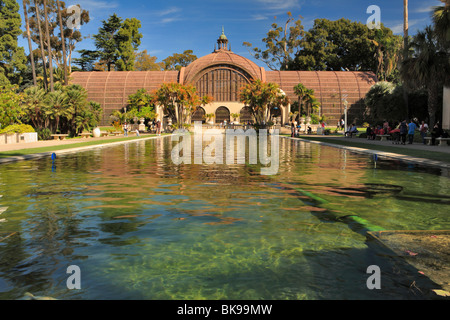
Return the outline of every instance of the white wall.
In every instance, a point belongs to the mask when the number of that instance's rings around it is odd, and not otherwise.
[[[446,130],[450,130],[450,87],[444,87],[443,102],[443,115],[442,128]]]

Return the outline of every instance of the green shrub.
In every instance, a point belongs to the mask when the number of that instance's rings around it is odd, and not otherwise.
[[[52,133],[50,129],[46,128],[42,128],[44,129],[38,130],[38,139],[41,140],[50,140],[51,138]]]
[[[0,130],[0,134],[6,133],[10,134],[17,133],[30,133],[35,132],[35,131],[32,126],[23,124],[14,124],[16,125],[11,125],[4,128],[5,129]]]

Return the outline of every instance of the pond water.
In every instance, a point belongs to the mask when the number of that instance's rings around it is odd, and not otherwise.
[[[161,138],[56,157],[54,165],[50,159],[19,162],[0,166],[0,299],[20,299],[26,292],[62,299],[319,299],[414,299],[411,290],[398,280],[398,272],[392,262],[367,244],[364,226],[351,223],[344,216],[358,216],[377,228],[389,230],[437,230],[450,229],[448,214],[450,207],[448,170],[421,168],[410,164],[379,159],[375,164],[372,156],[351,153],[345,150],[285,139],[280,140],[280,167],[276,176],[261,176],[259,165],[226,165],[174,164],[171,158],[172,143],[170,138]],[[367,268],[374,264],[380,266],[382,273],[382,290],[367,289]],[[67,267],[77,265],[81,272],[81,290],[69,290],[65,284],[68,278]]]

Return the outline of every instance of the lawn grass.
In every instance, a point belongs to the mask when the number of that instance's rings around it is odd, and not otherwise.
[[[376,150],[410,156],[412,157],[428,159],[441,162],[450,163],[450,154],[448,153],[436,151],[435,149],[427,151],[423,150],[412,149],[406,148],[400,148],[396,146],[382,145],[372,145],[364,142],[360,142],[356,139],[352,139],[347,141],[316,136],[301,136],[302,139],[309,140],[324,142],[338,145]]]
[[[62,145],[58,146],[53,146],[34,148],[15,150],[10,151],[0,152],[0,158],[6,158],[16,156],[22,156],[31,154],[51,152],[68,149],[77,148],[88,146],[92,146],[105,144],[117,142],[137,140],[154,136],[157,135],[144,135],[146,136],[132,137],[124,137],[115,139],[105,140],[88,141],[84,142],[69,144]]]

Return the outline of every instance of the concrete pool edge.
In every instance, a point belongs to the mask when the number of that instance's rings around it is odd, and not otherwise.
[[[144,141],[172,136],[172,134],[168,134],[170,135],[156,136],[149,137],[138,139],[128,140],[122,141],[110,142],[89,146],[77,147],[60,150],[39,153],[35,153],[26,155],[18,156],[13,156],[5,158],[0,159],[0,165],[15,162],[30,160],[38,159],[42,158],[49,157],[54,153],[57,155],[61,155],[79,152],[87,151],[98,148],[103,148],[121,145],[131,143],[136,143]]]
[[[379,157],[383,157],[422,165],[426,166],[437,167],[448,169],[450,169],[450,164],[445,163],[440,161],[432,160],[425,158],[420,158],[404,155],[397,153],[386,152],[378,150],[354,147],[345,146],[326,142],[310,140],[306,139],[289,137],[283,136],[284,138],[296,141],[306,142],[321,145],[342,149],[348,150],[352,152],[366,154],[376,155]]]

